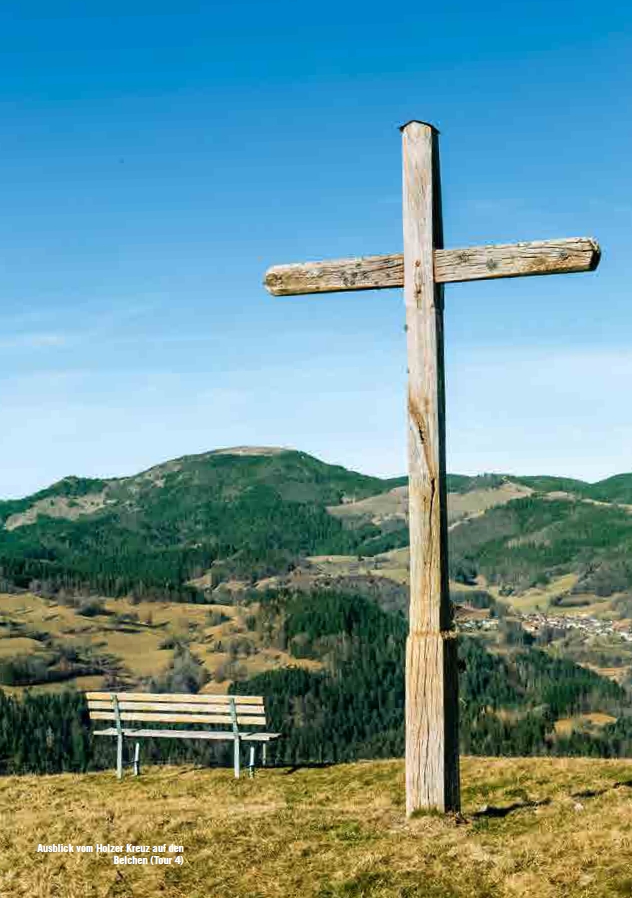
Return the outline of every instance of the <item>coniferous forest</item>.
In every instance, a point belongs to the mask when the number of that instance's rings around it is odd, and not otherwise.
[[[403,750],[404,660],[406,633],[404,581],[376,575],[408,545],[404,478],[384,480],[323,463],[305,453],[283,450],[208,453],[170,461],[133,477],[106,481],[71,477],[25,499],[0,502],[0,593],[30,593],[53,605],[75,607],[82,620],[102,616],[104,632],[141,631],[137,616],[104,609],[103,597],[140,602],[191,602],[209,605],[209,620],[224,620],[212,605],[223,600],[239,603],[261,646],[280,650],[291,664],[252,675],[229,675],[232,690],[266,696],[270,728],[283,734],[272,754],[278,763],[301,764],[401,755]],[[503,618],[515,597],[567,578],[570,585],[549,595],[550,611],[607,599],[610,616],[626,618],[632,606],[632,515],[632,474],[592,484],[564,478],[493,475],[474,477],[449,475],[450,577],[465,590],[471,607],[499,618],[496,645],[469,631],[460,638],[460,706],[462,751],[477,754],[581,754],[611,756],[632,754],[629,678],[619,682],[595,672],[595,658],[605,670],[624,644],[589,647],[566,636],[552,646],[525,633],[519,621]],[[39,651],[14,657],[5,651],[0,664],[0,750],[1,772],[39,772],[96,768],[113,763],[114,740],[91,739],[82,694],[53,690],[81,676],[125,676],[107,654],[81,648],[1,614],[2,638],[36,641]],[[186,645],[175,641],[172,665],[162,676],[135,685],[154,691],[197,691],[208,681],[208,672]],[[144,760],[225,763],[232,746],[171,741],[145,742]],[[322,556],[373,564],[372,572],[319,581],[310,559]],[[602,715],[599,727],[564,728],[559,722],[591,713]],[[308,584],[294,589],[291,577],[308,573]],[[495,590],[495,598],[477,586],[482,582]],[[45,686],[50,692],[29,693],[30,686]],[[275,588],[263,589],[265,578],[274,578]],[[238,581],[238,594],[228,588]]]
[[[232,687],[241,693],[265,695],[270,728],[283,734],[271,753],[273,762],[294,765],[399,756],[403,754],[404,655],[407,624],[401,614],[384,611],[377,604],[364,597],[327,590],[308,594],[273,590],[259,597],[257,625],[265,629],[270,639],[283,642],[294,657],[324,660],[323,669],[312,672],[298,667],[266,672]],[[491,653],[477,637],[463,637],[460,642],[461,673],[460,686],[461,743],[463,753],[492,755],[563,754],[614,757],[632,754],[632,717],[627,716],[628,698],[621,686],[567,660],[553,658],[534,646],[517,646],[504,656]],[[78,771],[113,765],[114,739],[91,739],[86,706],[82,694],[70,692],[32,696],[27,693],[21,700],[0,693],[0,772],[7,773]],[[230,764],[231,743],[213,745],[175,740],[144,740],[141,753],[145,762],[192,761],[203,764]],[[565,738],[555,733],[556,719],[597,709],[610,711],[619,720],[596,734],[575,733]]]

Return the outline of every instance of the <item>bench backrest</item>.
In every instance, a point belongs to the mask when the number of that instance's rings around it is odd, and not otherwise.
[[[205,694],[165,694],[122,692],[87,692],[86,696],[91,720],[104,720],[126,722],[227,725],[232,726],[234,731],[266,726],[264,699],[260,696],[236,696]]]

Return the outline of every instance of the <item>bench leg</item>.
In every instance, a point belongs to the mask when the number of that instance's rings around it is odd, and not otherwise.
[[[240,741],[238,737],[235,737],[234,742],[234,774],[235,778],[240,778]]]
[[[122,779],[123,773],[123,736],[121,732],[117,736],[117,777],[119,780]]]
[[[135,745],[134,762],[133,770],[134,768],[134,775],[138,776],[140,772],[140,743],[136,741]]]
[[[267,742],[263,742],[262,745],[262,767],[266,767],[267,757]]]
[[[249,777],[252,778],[254,777],[255,769],[255,745],[251,743],[249,751]]]

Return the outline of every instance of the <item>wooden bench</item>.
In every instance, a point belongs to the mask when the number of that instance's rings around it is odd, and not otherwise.
[[[262,745],[262,767],[266,764],[267,743],[279,737],[279,733],[251,731],[253,727],[266,727],[266,716],[263,696],[236,696],[205,694],[163,694],[112,692],[86,692],[91,721],[114,721],[115,726],[93,731],[95,736],[117,737],[117,775],[120,780],[123,774],[123,742],[125,738],[169,738],[229,741],[234,742],[234,772],[237,779],[240,775],[240,750],[242,742],[250,742],[249,773],[254,776],[256,742]],[[149,724],[197,724],[215,727],[212,729],[167,729],[151,727],[128,727],[129,722]],[[134,773],[139,774],[140,742],[135,744]],[[226,729],[218,729],[216,725],[223,725]]]

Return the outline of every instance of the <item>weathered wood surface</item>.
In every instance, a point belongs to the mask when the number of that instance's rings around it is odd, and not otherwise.
[[[229,715],[193,713],[154,713],[138,711],[120,711],[120,720],[125,721],[155,722],[162,723],[196,723],[219,724],[233,724],[233,718]],[[257,726],[266,726],[265,716],[250,716],[237,714],[237,721],[238,725]],[[90,711],[91,720],[116,720],[116,713],[112,711]]]
[[[408,327],[411,589],[410,633],[407,646],[406,703],[406,784],[408,813],[421,808],[459,809],[458,709],[457,646],[452,620],[447,577],[447,523],[445,493],[443,343],[443,300],[441,284],[475,280],[592,271],[600,264],[600,246],[591,238],[576,238],[452,249],[443,249],[436,131],[421,122],[410,122],[402,128],[404,149],[404,254],[398,254],[275,266],[266,271],[265,286],[271,294],[280,296],[404,287]]]
[[[114,721],[116,726],[94,731],[95,736],[115,736],[117,740],[117,777],[121,780],[123,773],[123,741],[125,737],[140,738],[171,738],[225,741],[231,740],[234,744],[234,774],[237,779],[240,775],[240,747],[242,741],[266,743],[279,737],[279,733],[264,732],[252,733],[250,727],[267,727],[263,696],[241,696],[138,693],[88,692],[86,696],[91,721],[101,720]],[[221,724],[231,728],[221,731],[208,731],[149,728],[126,728],[122,723],[139,722],[158,724],[196,724],[212,725]],[[134,771],[137,776],[140,769],[139,742],[135,742]],[[252,748],[250,758],[252,775],[254,756]]]
[[[432,254],[435,283],[443,284],[476,280],[592,271],[597,268],[600,260],[600,247],[593,238],[566,238],[562,239],[449,249],[435,249]],[[274,266],[265,274],[265,286],[270,293],[277,296],[394,288],[404,286],[404,254],[394,254]]]
[[[209,731],[195,730],[191,731],[170,729],[166,730],[133,728],[128,729],[123,728],[122,732],[125,737],[136,738],[185,738],[221,741],[233,741],[234,736],[232,731]],[[245,731],[239,734],[242,741],[267,742],[279,737],[281,733],[260,733],[262,732],[252,733]],[[117,736],[116,727],[107,729],[94,731],[93,736]]]
[[[234,699],[236,704],[253,705],[264,705],[264,698],[260,696],[232,696],[221,694],[185,694],[108,692],[98,691],[100,692],[85,692],[88,701],[112,701],[112,696],[116,695],[119,701],[183,702],[197,704],[208,703],[230,705]]]
[[[162,713],[177,712],[192,713],[221,714],[231,720],[227,705],[182,703],[172,702],[168,703],[150,702],[131,702],[119,699],[118,704],[120,711],[153,711]],[[262,706],[243,705],[236,703],[237,712],[249,715],[254,718],[265,717],[265,712]],[[112,703],[104,701],[88,701],[89,711],[112,711]]]
[[[406,668],[406,785],[408,814],[422,808],[459,810],[458,705],[455,643],[449,591],[447,563],[447,510],[445,464],[445,402],[443,340],[443,287],[435,282],[433,256],[443,245],[437,132],[431,126],[413,121],[402,129],[403,147],[404,294],[407,324],[410,569],[410,613]]]

